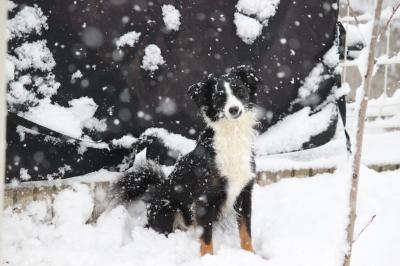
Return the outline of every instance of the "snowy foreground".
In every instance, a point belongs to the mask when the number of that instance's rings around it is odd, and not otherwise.
[[[239,245],[238,234],[233,223],[225,223],[216,229],[215,238],[216,255],[202,257],[198,257],[199,247],[195,231],[173,233],[167,238],[143,227],[144,221],[139,205],[128,212],[120,206],[101,216],[96,224],[85,224],[93,207],[88,187],[79,184],[58,194],[54,203],[55,218],[52,222],[46,221],[46,204],[42,202],[33,202],[24,213],[17,214],[8,209],[4,216],[3,239],[5,243],[3,250],[5,258],[3,265],[72,265],[76,266],[81,265],[131,265],[228,265],[313,266],[321,266],[340,265],[345,246],[346,209],[348,180],[344,170],[331,174],[324,174],[309,178],[297,179],[284,179],[277,183],[264,187],[256,186],[254,191],[253,240],[257,255],[240,250]],[[400,192],[400,170],[380,174],[363,167],[361,177],[356,234],[366,225],[373,215],[377,215],[372,223],[356,241],[352,266],[366,266],[370,265],[389,266],[400,265]]]

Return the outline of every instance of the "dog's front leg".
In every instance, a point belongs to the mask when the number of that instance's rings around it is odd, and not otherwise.
[[[200,255],[203,256],[207,254],[213,254],[212,232],[212,222],[210,225],[202,226],[203,230],[202,234],[200,238]]]
[[[241,248],[248,251],[255,253],[252,245],[251,230],[252,195],[253,181],[244,188],[239,196],[235,205],[235,208],[238,214],[238,221],[240,240]]]

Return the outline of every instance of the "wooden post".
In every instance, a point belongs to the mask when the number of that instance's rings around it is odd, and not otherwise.
[[[5,37],[7,10],[6,6],[8,1],[0,1],[0,229],[2,228],[3,206],[4,191],[5,161],[6,134],[5,128],[6,126],[6,99],[5,95],[6,87],[5,69],[6,47],[7,43]],[[2,245],[1,232],[0,235],[0,262],[2,257],[1,252]]]
[[[352,177],[349,203],[350,209],[348,225],[346,229],[347,233],[347,238],[348,250],[345,256],[343,264],[345,266],[350,266],[352,251],[352,246],[354,239],[354,231],[356,216],[357,198],[359,175],[361,157],[365,122],[367,103],[368,105],[368,94],[370,90],[374,67],[375,65],[375,52],[379,31],[379,27],[382,5],[383,0],[378,0],[375,9],[374,21],[370,43],[369,50],[367,71],[361,75],[365,74],[363,86],[358,89],[358,93],[362,95],[360,106],[358,110],[358,116],[356,137],[355,142],[355,148],[352,169]]]

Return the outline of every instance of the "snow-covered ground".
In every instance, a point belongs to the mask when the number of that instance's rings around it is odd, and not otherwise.
[[[93,203],[87,186],[79,184],[58,194],[54,204],[55,219],[49,221],[46,217],[46,202],[33,202],[23,213],[14,213],[9,209],[5,211],[2,236],[4,241],[3,251],[4,257],[3,265],[39,265],[44,266],[71,265],[75,266],[106,265],[188,265],[226,265],[315,266],[341,265],[342,256],[345,249],[345,229],[346,223],[348,176],[346,170],[342,169],[332,174],[323,174],[305,179],[284,179],[277,183],[264,187],[256,186],[253,196],[253,239],[256,255],[240,250],[239,245],[238,234],[234,224],[230,218],[216,229],[214,242],[216,254],[212,256],[199,257],[198,231],[176,232],[167,238],[143,227],[144,221],[140,204],[128,211],[120,206],[102,215],[96,224],[85,224],[93,207]],[[361,174],[356,232],[356,236],[375,214],[376,218],[358,238],[355,243],[352,266],[394,266],[400,264],[400,231],[398,227],[400,223],[400,170],[381,173],[363,167]]]

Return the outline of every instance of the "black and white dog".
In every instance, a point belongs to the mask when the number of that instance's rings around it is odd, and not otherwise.
[[[177,217],[183,218],[185,225],[194,225],[199,226],[203,229],[200,241],[201,245],[200,250],[201,255],[213,253],[212,236],[213,225],[220,217],[224,211],[234,210],[237,214],[241,244],[242,249],[254,252],[251,240],[251,196],[255,175],[255,167],[253,155],[253,145],[257,132],[255,128],[257,124],[256,114],[254,108],[257,91],[260,81],[252,68],[245,66],[233,68],[229,73],[217,78],[211,75],[203,82],[191,86],[188,92],[190,97],[199,106],[206,123],[206,128],[201,132],[195,149],[178,160],[171,174],[165,176],[158,164],[150,161],[136,168],[133,172],[118,180],[113,189],[116,196],[124,202],[128,202],[138,199],[142,199],[148,202],[148,226],[161,233],[167,234],[173,231],[176,224]]]

